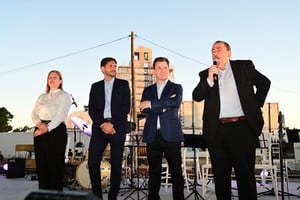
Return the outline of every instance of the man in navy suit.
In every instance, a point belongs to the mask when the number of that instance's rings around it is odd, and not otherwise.
[[[214,64],[207,69],[199,73],[200,81],[193,92],[193,100],[198,101],[204,100],[203,125],[203,134],[206,140],[211,159],[215,183],[215,190],[217,199],[227,200],[231,200],[231,172],[233,167],[236,175],[239,199],[257,199],[256,182],[254,173],[256,146],[258,137],[261,133],[264,123],[261,110],[270,87],[270,80],[262,74],[256,70],[254,65],[251,60],[230,60],[231,54],[231,47],[227,42],[221,41],[216,41],[212,47],[212,57]]]
[[[121,179],[121,171],[124,147],[124,143],[126,138],[126,133],[130,132],[129,124],[127,120],[127,116],[130,110],[130,90],[128,81],[116,78],[116,74],[117,62],[115,58],[107,57],[101,60],[100,66],[101,70],[104,75],[104,79],[93,84],[90,91],[88,108],[89,114],[93,122],[92,127],[92,133],[89,146],[89,158],[88,162],[89,172],[91,179],[93,193],[101,199],[104,197],[102,195],[100,165],[103,153],[109,142],[110,145],[110,160],[111,168],[110,187],[108,195],[108,200],[116,200],[119,191]]]
[[[174,83],[168,80],[169,70],[169,60],[164,57],[159,57],[154,59],[153,66],[154,74],[156,77],[156,83],[145,88],[142,95],[141,103],[139,107],[140,111],[146,115],[146,120],[143,133],[143,142],[147,143],[147,157],[149,165],[149,191],[148,200],[160,200],[159,193],[161,182],[162,159],[164,154],[168,163],[173,185],[172,189],[173,191],[173,199],[178,200],[184,200],[184,184],[181,165],[182,162],[181,157],[181,142],[185,139],[181,128],[181,124],[179,119],[178,112],[182,99],[182,86]]]

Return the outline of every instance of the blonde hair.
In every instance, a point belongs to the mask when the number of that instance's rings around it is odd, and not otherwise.
[[[59,77],[60,80],[63,80],[61,72],[60,72],[57,70],[52,70],[48,73],[47,77],[46,88],[46,93],[49,93],[50,91],[50,86],[48,84],[48,80],[51,73],[56,73]],[[58,88],[62,90],[63,90],[63,83],[62,81]]]

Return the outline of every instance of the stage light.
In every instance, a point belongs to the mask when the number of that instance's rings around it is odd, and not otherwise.
[[[2,167],[2,170],[4,174],[6,174],[8,170],[8,163],[4,163]]]
[[[90,129],[92,129],[90,124],[89,124],[82,119],[74,116],[71,116],[71,120],[76,127],[80,129],[83,133],[89,136],[91,136],[92,132],[92,130]]]

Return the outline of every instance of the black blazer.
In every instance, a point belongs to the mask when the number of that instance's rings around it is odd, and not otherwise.
[[[245,115],[250,126],[253,130],[253,133],[259,136],[262,130],[264,122],[261,109],[263,105],[270,87],[270,80],[262,74],[256,70],[254,65],[251,60],[230,60],[230,63],[237,88],[242,108]],[[217,127],[219,119],[220,109],[220,104],[219,87],[217,83],[211,88],[207,83],[208,69],[204,70],[199,73],[200,81],[196,87],[193,92],[193,100],[199,101],[205,100],[204,104],[203,119],[203,133],[205,137],[208,141],[213,140],[216,134]],[[255,91],[254,86],[256,89]]]
[[[117,134],[119,133],[123,133],[125,134],[130,132],[129,122],[128,124],[127,116],[130,110],[130,90],[128,81],[116,78],[115,78],[112,91],[111,105],[111,109],[112,119],[111,119]],[[94,134],[101,131],[100,126],[104,121],[104,116],[103,116],[105,104],[105,97],[104,80],[102,80],[92,84],[89,96],[89,102],[88,106],[89,108],[88,112],[93,122],[92,127],[92,134]]]

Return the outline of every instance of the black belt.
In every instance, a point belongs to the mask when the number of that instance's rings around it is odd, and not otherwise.
[[[221,124],[224,124],[236,122],[244,120],[246,120],[246,117],[244,116],[240,116],[238,117],[224,118],[220,118],[219,121]]]
[[[51,121],[52,120],[41,120],[42,123],[49,124]]]
[[[111,122],[112,120],[112,118],[104,118],[104,122]]]

